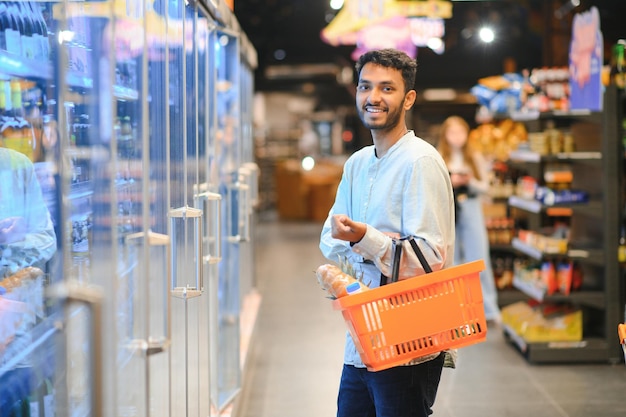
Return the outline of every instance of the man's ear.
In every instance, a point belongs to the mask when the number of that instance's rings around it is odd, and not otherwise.
[[[417,94],[415,90],[410,90],[405,94],[404,105],[404,109],[407,110],[411,109],[414,104],[416,100],[416,94]]]

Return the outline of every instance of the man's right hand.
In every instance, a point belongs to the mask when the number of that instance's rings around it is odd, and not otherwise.
[[[23,217],[11,217],[0,220],[0,244],[8,244],[20,241],[24,239],[26,235],[26,223]]]
[[[360,222],[356,222],[345,215],[333,215],[331,219],[331,235],[333,238],[350,242],[359,242],[365,234],[367,229],[367,224]]]

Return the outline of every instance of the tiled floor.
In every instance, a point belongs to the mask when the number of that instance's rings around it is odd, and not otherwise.
[[[237,417],[333,417],[336,412],[336,396],[340,372],[345,328],[339,312],[333,310],[316,282],[314,270],[325,261],[318,249],[320,224],[279,222],[270,218],[259,222],[256,235],[256,278],[261,302],[246,364],[244,389],[238,399],[233,414]],[[485,343],[461,349],[457,369],[444,369],[434,416],[444,417],[626,417],[626,365],[531,365],[505,341],[499,328],[491,328]]]

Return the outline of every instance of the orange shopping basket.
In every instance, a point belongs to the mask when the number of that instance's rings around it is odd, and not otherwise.
[[[484,313],[483,300],[479,274],[485,267],[484,261],[479,260],[395,282],[366,291],[339,298],[333,301],[333,308],[341,310],[349,331],[364,363],[370,371],[377,371],[404,364],[413,359],[429,354],[482,342],[486,339],[487,327]]]

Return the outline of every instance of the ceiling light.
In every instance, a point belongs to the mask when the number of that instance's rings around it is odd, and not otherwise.
[[[282,49],[278,49],[274,51],[274,58],[279,61],[281,61],[285,59],[286,57],[286,51]]]
[[[338,10],[342,8],[344,3],[344,0],[330,0],[330,7],[334,10]]]
[[[482,27],[479,32],[479,36],[482,41],[486,43],[490,43],[494,41],[495,37],[495,33],[494,32],[491,28],[487,27]]]
[[[428,39],[427,44],[428,47],[435,52],[439,54],[443,53],[444,51],[444,44],[441,38],[431,37],[433,38]]]

